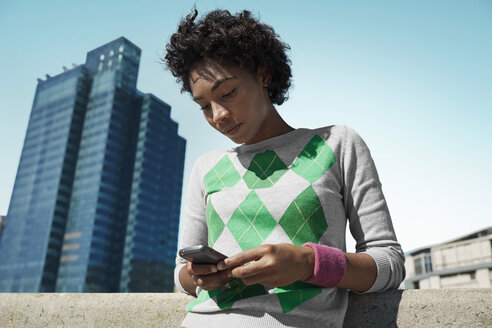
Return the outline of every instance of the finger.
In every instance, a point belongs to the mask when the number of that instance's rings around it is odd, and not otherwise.
[[[222,262],[221,260],[218,264],[217,262],[217,269],[220,270],[224,270],[228,269],[227,263],[226,265],[223,259]]]
[[[216,265],[214,264],[197,264],[191,263],[189,269],[190,274],[195,275],[209,275],[217,272],[218,270]]]
[[[259,274],[264,274],[265,270],[266,269],[262,260],[259,260],[245,265],[232,268],[231,271],[232,276],[236,278],[241,278],[241,279],[250,277],[255,276]]]
[[[196,281],[197,285],[204,289],[209,290],[218,288],[224,285],[229,281],[233,278],[232,277],[229,270],[225,270],[227,271],[220,271],[214,274],[209,275],[197,276],[197,280]]]
[[[260,247],[252,248],[236,255],[230,257],[224,260],[226,267],[230,268],[238,266],[241,266],[246,263],[260,259],[263,255],[264,251],[261,245]]]
[[[253,275],[246,277],[248,278],[241,278],[241,279],[245,285],[247,285],[260,284],[265,285],[265,280],[266,282],[264,275],[260,274],[255,274],[257,275]]]

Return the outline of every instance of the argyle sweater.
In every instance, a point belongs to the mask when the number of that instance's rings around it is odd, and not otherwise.
[[[242,145],[236,148],[208,152],[197,160],[192,170],[180,237],[179,248],[202,244],[207,244],[228,256],[265,244],[289,243],[299,245],[309,242],[332,246],[345,251],[345,234],[347,220],[356,244],[356,252],[369,254],[376,262],[378,271],[376,280],[368,292],[375,292],[398,287],[404,277],[404,255],[396,238],[377,172],[368,148],[357,132],[342,126],[330,126],[317,129],[300,129],[250,145]],[[341,288],[325,288],[299,281],[287,286],[246,285],[239,279],[233,279],[224,287],[208,291],[197,288],[198,297],[187,306],[189,312],[182,325],[188,327],[342,327],[349,292]],[[175,283],[185,293],[179,281],[179,271],[187,262],[176,256]]]

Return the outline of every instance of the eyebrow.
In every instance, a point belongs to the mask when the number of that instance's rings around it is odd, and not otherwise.
[[[232,77],[227,77],[216,81],[212,87],[211,90],[213,91],[217,89],[220,85],[222,83],[228,80],[234,79],[237,77],[233,76],[230,76]],[[196,101],[202,99],[201,95],[196,97],[193,97],[193,100]]]

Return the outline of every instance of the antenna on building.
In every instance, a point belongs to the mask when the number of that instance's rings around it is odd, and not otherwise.
[[[48,74],[45,74],[47,80],[48,79],[52,77]]]
[[[68,71],[68,68],[65,66],[63,66],[63,70],[64,72]]]

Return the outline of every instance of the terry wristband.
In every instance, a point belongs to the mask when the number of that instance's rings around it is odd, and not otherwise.
[[[308,242],[303,244],[303,246],[307,246],[313,249],[315,257],[314,272],[312,276],[303,282],[310,283],[325,287],[336,287],[342,279],[346,270],[346,259],[344,254],[341,250],[325,245],[321,245]]]

